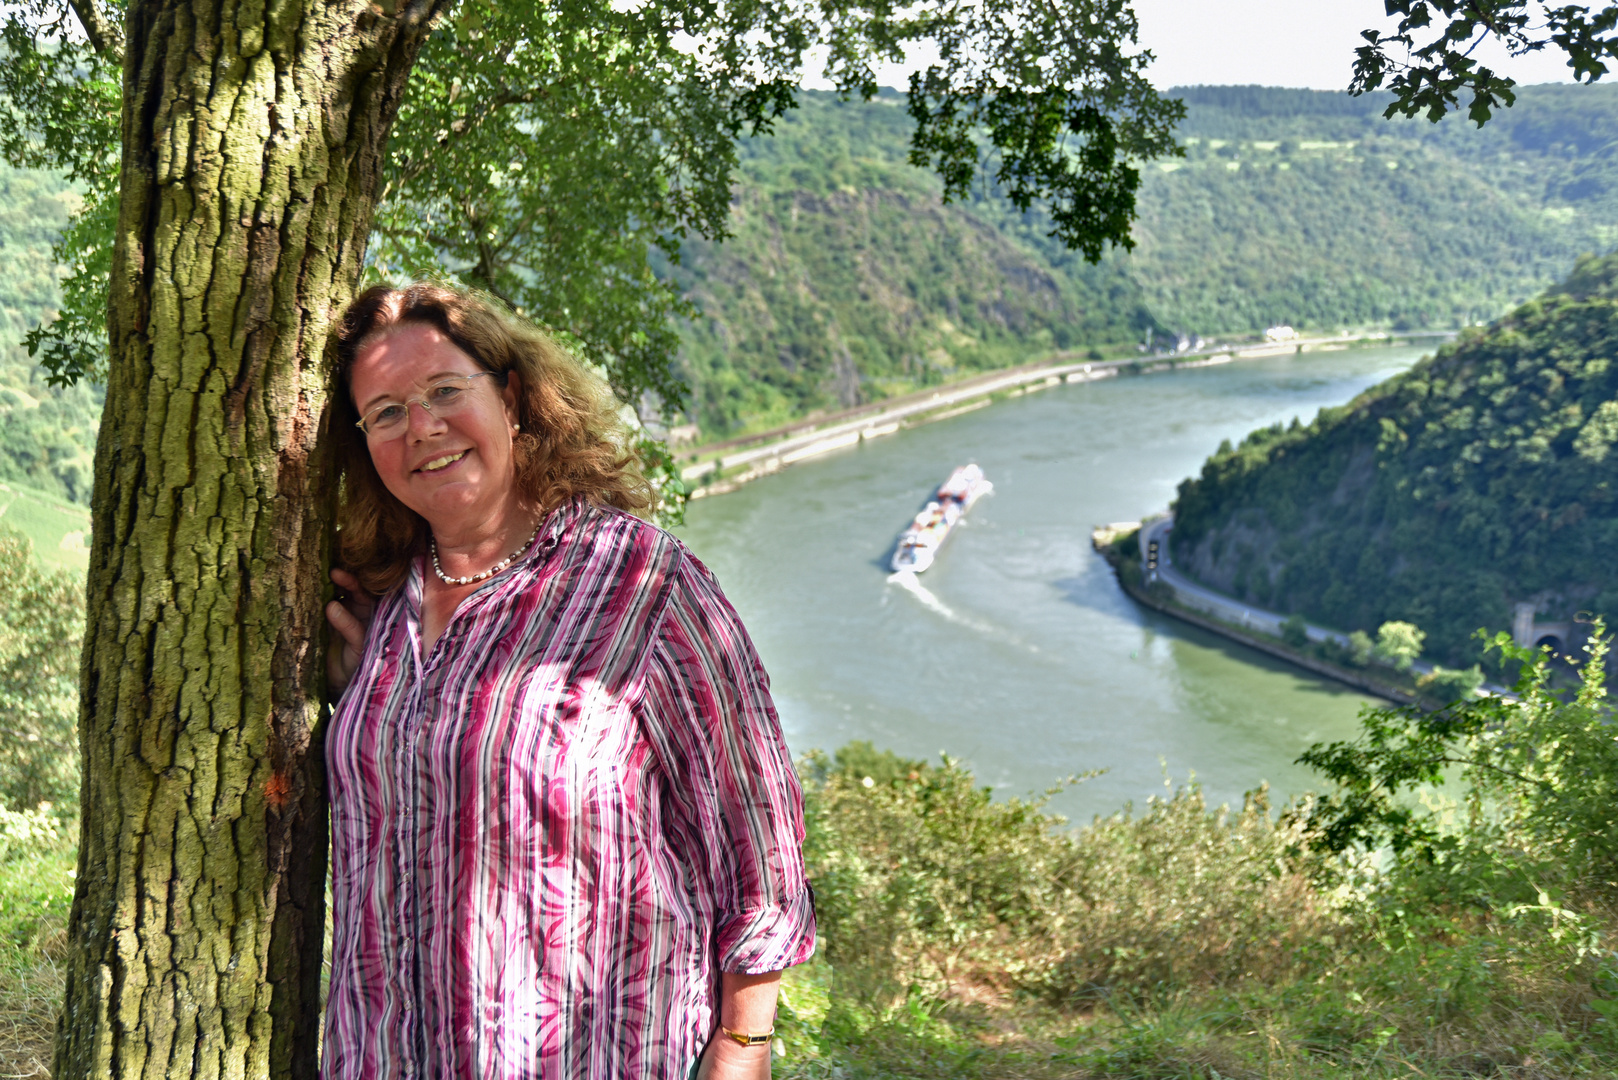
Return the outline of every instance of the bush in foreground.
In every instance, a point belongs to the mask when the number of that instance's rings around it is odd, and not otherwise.
[[[786,975],[777,1077],[1317,1078],[1511,1076],[1526,1079],[1618,1076],[1618,754],[1603,685],[1599,626],[1579,690],[1563,696],[1550,689],[1545,658],[1525,655],[1518,700],[1461,701],[1432,716],[1409,710],[1368,710],[1360,739],[1310,752],[1335,789],[1273,815],[1261,789],[1237,811],[1208,807],[1192,785],[1076,830],[1046,810],[1046,796],[995,802],[957,760],[929,766],[860,744],[804,760],[810,870],[820,901],[822,944],[817,960]],[[56,958],[72,885],[72,843],[52,807],[0,811],[0,1074],[41,1076],[62,984]],[[0,761],[0,786],[16,783],[31,757]],[[1459,801],[1441,798],[1445,783],[1461,785]]]
[[[814,964],[788,973],[777,1076],[1233,1078],[1238,1077],[1609,1077],[1618,1073],[1618,955],[1602,944],[1618,932],[1618,896],[1601,875],[1606,841],[1569,842],[1612,808],[1603,755],[1577,784],[1546,778],[1592,748],[1585,737],[1613,738],[1591,693],[1564,702],[1545,691],[1513,707],[1497,700],[1456,704],[1444,716],[1509,708],[1520,732],[1565,739],[1565,749],[1536,757],[1499,728],[1479,727],[1496,765],[1511,755],[1538,761],[1525,790],[1470,770],[1464,777],[1471,809],[1460,813],[1431,790],[1445,766],[1376,806],[1435,838],[1431,857],[1408,844],[1400,855],[1370,835],[1328,831],[1354,794],[1347,788],[1272,816],[1260,791],[1238,812],[1207,808],[1193,786],[1072,832],[1037,799],[994,802],[957,761],[931,767],[859,745],[806,759],[811,871],[820,901],[822,949]],[[1579,874],[1554,878],[1550,892],[1527,887],[1546,863],[1527,861],[1526,829],[1537,830],[1536,851],[1565,850]],[[1415,711],[1369,710],[1361,752],[1398,724],[1422,722]]]
[[[958,762],[946,756],[939,768],[894,758],[877,767],[858,760],[871,752],[857,746],[852,767],[846,749],[835,763],[815,754],[808,759],[810,834],[807,852],[822,922],[824,957],[879,1001],[915,989],[940,998],[1032,996],[1055,1005],[1074,1005],[1120,994],[1143,1000],[1161,986],[1204,987],[1291,976],[1306,945],[1333,931],[1339,918],[1310,886],[1300,827],[1272,820],[1264,791],[1254,792],[1240,812],[1210,811],[1194,786],[1151,801],[1139,816],[1128,810],[1073,833],[1063,818],[1044,813],[1045,798],[996,802]]]

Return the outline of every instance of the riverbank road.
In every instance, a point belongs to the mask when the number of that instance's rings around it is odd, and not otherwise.
[[[1247,604],[1195,582],[1176,568],[1169,549],[1168,538],[1173,526],[1172,514],[1142,522],[1139,537],[1143,570],[1147,584],[1155,582],[1171,586],[1176,603],[1234,625],[1279,637],[1285,616]],[[1343,646],[1348,646],[1348,635],[1309,623],[1304,623],[1308,639],[1313,642],[1333,642]],[[1486,682],[1481,689],[1487,694],[1512,698],[1511,689]],[[1419,676],[1431,673],[1435,668],[1431,662],[1417,659],[1412,664],[1410,670]],[[1156,568],[1149,568],[1151,546],[1157,544]]]
[[[1147,566],[1152,543],[1157,545],[1157,564],[1155,569],[1145,569],[1146,581],[1167,584],[1174,590],[1176,601],[1184,606],[1204,613],[1234,625],[1279,637],[1286,616],[1256,607],[1208,588],[1190,579],[1174,566],[1167,539],[1173,526],[1172,514],[1143,522],[1139,533],[1143,568]],[[1307,623],[1305,627],[1310,641],[1347,644],[1347,635]]]

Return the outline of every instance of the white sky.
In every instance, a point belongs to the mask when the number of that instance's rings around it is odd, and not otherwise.
[[[1133,0],[1141,26],[1140,43],[1158,58],[1149,73],[1157,87],[1203,84],[1250,84],[1344,90],[1349,83],[1355,48],[1363,43],[1359,33],[1368,28],[1395,30],[1397,21],[1387,18],[1382,0]],[[1571,73],[1560,53],[1547,52],[1513,61],[1502,49],[1479,50],[1477,55],[1497,71],[1524,84],[1571,81]]]
[[[1204,84],[1249,84],[1346,90],[1362,29],[1395,27],[1381,0],[1133,0],[1141,28],[1140,43],[1157,57],[1149,73],[1157,87]],[[1571,73],[1560,53],[1551,51],[1513,61],[1499,49],[1479,49],[1478,57],[1522,84],[1571,81]],[[902,88],[908,83],[909,66],[887,66],[879,70],[879,84]],[[805,84],[815,88],[830,88],[824,81],[812,77]]]

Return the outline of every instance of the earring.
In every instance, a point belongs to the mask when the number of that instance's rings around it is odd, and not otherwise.
[[[512,424],[512,431],[514,434],[521,432],[521,427],[517,424]]]

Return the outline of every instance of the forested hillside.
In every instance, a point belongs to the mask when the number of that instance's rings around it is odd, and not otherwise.
[[[710,438],[945,381],[965,372],[1026,361],[1052,349],[1130,351],[1148,336],[1248,334],[1280,322],[1307,329],[1452,327],[1493,319],[1557,279],[1580,253],[1607,251],[1618,241],[1618,87],[1532,87],[1481,131],[1462,121],[1384,121],[1378,97],[1251,87],[1186,88],[1185,157],[1145,167],[1134,253],[1115,252],[1093,267],[1051,241],[1039,214],[1021,215],[985,190],[966,203],[942,206],[936,177],[904,161],[911,124],[899,95],[887,91],[867,105],[809,92],[771,135],[744,141],[729,241],[688,240],[680,266],[659,265],[704,312],[684,329],[683,369],[692,390],[692,416]],[[63,394],[44,388],[13,344],[55,298],[48,246],[73,197],[47,177],[0,170],[0,237],[11,271],[0,285],[0,381],[17,400],[0,397],[0,478],[83,501],[97,400],[88,389]]]
[[[53,175],[15,170],[0,162],[0,260],[6,271],[0,279],[0,483],[26,486],[76,503],[89,504],[94,436],[100,415],[100,388],[82,386],[65,389],[49,387],[20,344],[24,335],[53,309],[58,299],[58,269],[51,259],[51,248],[76,203],[76,196]],[[0,514],[8,513],[14,500],[0,497]]]
[[[1043,240],[1043,230],[995,201],[978,199],[969,207],[942,205],[937,177],[903,162],[912,124],[896,94],[886,92],[871,104],[840,104],[830,95],[807,93],[771,136],[745,142],[731,225],[735,235],[720,245],[696,239],[684,245],[683,264],[672,271],[705,315],[687,328],[683,356],[699,424],[713,434],[784,421],[810,408],[845,406],[947,379],[964,371],[1025,362],[1030,350],[1136,340],[1151,323],[1132,281],[1113,264],[1091,267]]]
[[[1386,619],[1413,622],[1428,632],[1428,655],[1452,664],[1471,663],[1478,656],[1473,631],[1510,629],[1513,603],[1533,602],[1544,621],[1569,620],[1582,611],[1618,620],[1618,449],[1618,255],[1582,260],[1568,279],[1485,330],[1472,330],[1408,372],[1372,389],[1345,407],[1323,410],[1311,424],[1259,430],[1234,448],[1225,444],[1179,492],[1172,542],[1176,561],[1199,579],[1251,601],[1342,628],[1373,630]]]
[[[985,191],[968,204],[940,205],[936,179],[903,161],[910,123],[897,94],[864,105],[808,93],[772,136],[745,143],[730,240],[720,246],[694,239],[673,272],[706,315],[687,331],[683,357],[698,422],[713,436],[913,388],[960,371],[1023,361],[1053,347],[1126,348],[1147,334],[1246,334],[1280,322],[1308,329],[1453,327],[1492,320],[1563,275],[1579,253],[1605,251],[1618,240],[1618,87],[1532,87],[1482,131],[1457,118],[1443,123],[1383,120],[1381,97],[1252,87],[1178,89],[1191,108],[1182,130],[1186,157],[1146,166],[1134,249],[1090,267],[1049,240],[1038,215],[1019,215]]]
[[[1384,121],[1379,101],[1305,92],[1216,87],[1182,91],[1191,109],[1183,129],[1186,159],[1147,167],[1135,251],[1124,260],[1156,320],[1173,328],[1203,332],[1242,332],[1279,322],[1314,329],[1349,327],[1447,328],[1489,321],[1566,273],[1578,253],[1607,250],[1618,235],[1618,207],[1603,188],[1577,186],[1579,174],[1618,182],[1606,145],[1618,138],[1618,94],[1578,87],[1538,87],[1525,91],[1519,105],[1482,130],[1461,122]],[[1542,127],[1566,112],[1607,135],[1601,142],[1548,139]],[[1293,104],[1325,107],[1315,115],[1286,111]]]

